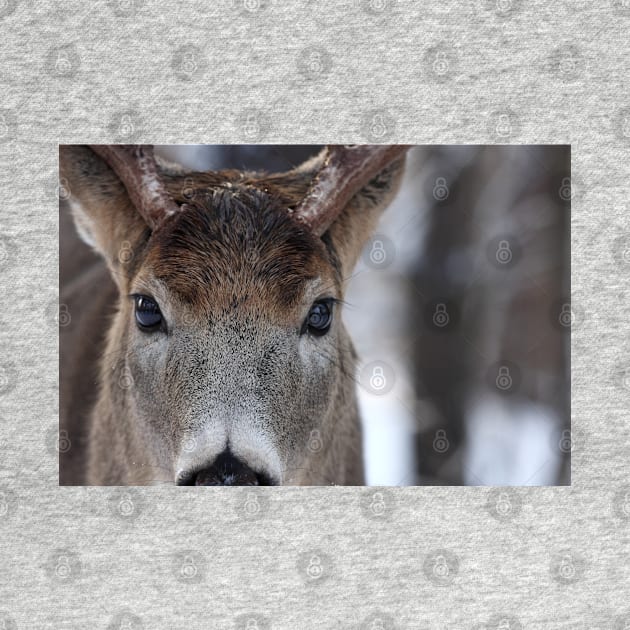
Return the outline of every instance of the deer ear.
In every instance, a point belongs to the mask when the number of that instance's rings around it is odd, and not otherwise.
[[[137,246],[146,239],[149,233],[149,228],[132,203],[121,181],[109,166],[87,146],[77,145],[60,145],[60,184],[67,194],[69,203],[78,233],[84,241],[95,249],[104,257],[117,280],[121,266],[127,262]]]
[[[345,278],[351,274],[366,243],[372,236],[382,214],[397,194],[403,176],[405,161],[404,156],[388,166],[364,186],[350,201],[343,209],[322,237],[329,239],[340,260],[343,273]]]

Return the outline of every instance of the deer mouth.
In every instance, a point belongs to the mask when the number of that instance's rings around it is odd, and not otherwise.
[[[179,476],[177,480],[177,485],[198,486],[267,486],[276,485],[268,474],[255,471],[235,456],[228,450],[218,455],[210,466],[186,472]]]

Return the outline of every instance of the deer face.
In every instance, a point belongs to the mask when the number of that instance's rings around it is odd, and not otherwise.
[[[305,196],[312,174],[304,171],[249,183],[230,182],[226,174],[208,181],[198,174],[194,179],[195,193],[182,195],[184,179],[190,188],[191,175],[162,174],[167,192],[179,209],[156,226],[136,211],[116,175],[90,149],[74,147],[62,154],[62,171],[69,182],[76,221],[81,232],[105,257],[121,292],[103,360],[101,413],[112,414],[120,450],[134,453],[124,465],[145,467],[153,480],[170,480],[182,485],[254,485],[328,483],[326,472],[343,453],[335,448],[335,431],[350,432],[342,418],[354,414],[353,350],[340,318],[344,279],[349,273],[379,211],[393,194],[401,165],[386,174],[354,201],[364,212],[351,205],[321,235],[290,215],[286,208]],[[121,246],[132,250],[127,259],[119,255]]]
[[[115,328],[121,337],[114,344],[125,348],[126,361],[113,370],[114,381],[120,368],[127,370],[135,385],[125,391],[141,434],[156,436],[153,458],[162,467],[173,468],[178,483],[223,482],[228,475],[212,467],[218,456],[230,454],[232,462],[220,464],[233,476],[259,483],[279,483],[301,477],[300,470],[316,452],[309,448],[309,436],[322,433],[339,385],[351,377],[351,368],[344,374],[341,348],[349,346],[340,319],[341,278],[334,252],[326,248],[323,241],[296,225],[279,205],[260,194],[243,191],[237,196],[223,191],[211,194],[206,204],[190,204],[149,238],[142,263],[128,284],[128,299],[123,299]]]

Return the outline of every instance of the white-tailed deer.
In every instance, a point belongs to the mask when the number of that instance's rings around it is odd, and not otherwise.
[[[70,315],[71,324],[62,328],[60,344],[60,426],[69,447],[60,456],[61,484],[131,485],[170,483],[182,485],[283,485],[362,484],[364,480],[360,424],[355,393],[355,353],[340,316],[345,284],[380,215],[397,191],[408,146],[332,146],[291,172],[273,175],[235,171],[188,172],[155,158],[149,145],[60,146],[61,184],[67,193],[77,232],[103,259],[78,249],[61,216],[61,303]]]

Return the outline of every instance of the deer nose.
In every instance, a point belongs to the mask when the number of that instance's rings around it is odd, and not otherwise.
[[[210,467],[199,471],[195,474],[191,485],[202,486],[240,486],[271,485],[266,475],[256,472],[240,460],[235,457],[230,451],[225,451],[218,456]]]

